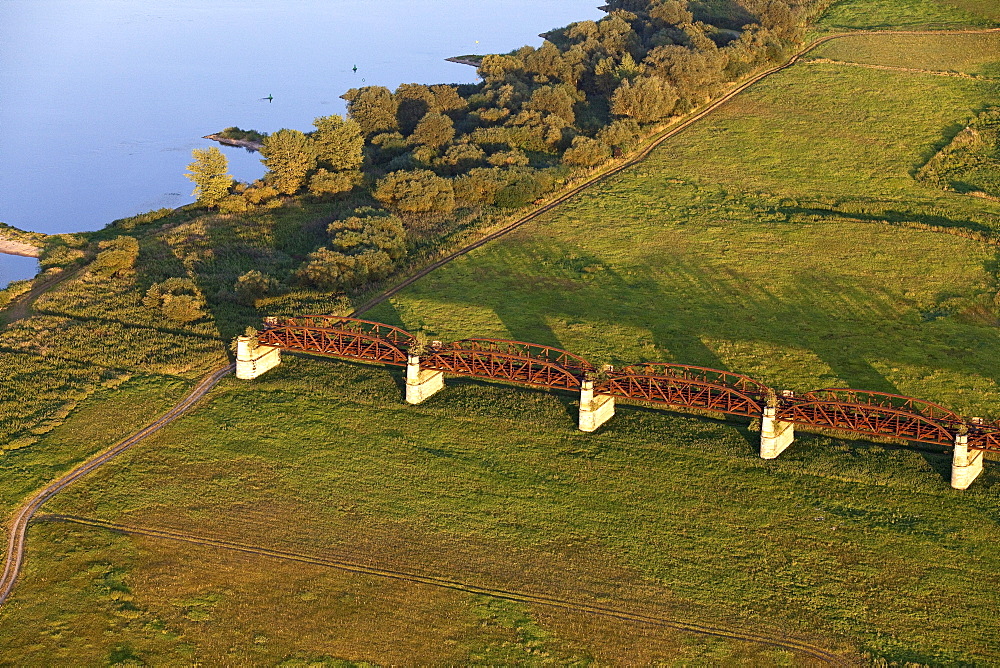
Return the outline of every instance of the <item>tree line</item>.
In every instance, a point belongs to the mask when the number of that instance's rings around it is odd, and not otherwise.
[[[189,171],[200,204],[232,215],[277,205],[287,196],[337,197],[361,191],[372,205],[329,227],[329,244],[313,253],[295,275],[301,283],[326,290],[344,289],[387,273],[406,253],[406,237],[428,220],[443,221],[487,207],[520,208],[546,194],[579,170],[593,168],[631,149],[658,124],[701,105],[750,72],[786,58],[800,40],[807,22],[828,0],[608,0],[602,20],[577,22],[545,34],[543,45],[484,57],[479,67],[480,83],[463,85],[402,84],[393,91],[377,85],[347,90],[347,118],[336,115],[317,118],[310,133],[285,128],[263,137],[261,153],[267,174],[254,184],[235,183],[227,173],[226,157],[216,148],[196,150]]]

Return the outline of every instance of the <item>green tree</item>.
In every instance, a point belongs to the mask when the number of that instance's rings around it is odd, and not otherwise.
[[[435,96],[427,85],[415,84],[400,84],[393,95],[397,105],[396,114],[401,134],[411,135],[422,117],[435,109]]]
[[[626,116],[632,118],[640,123],[650,123],[658,121],[670,115],[678,99],[677,91],[669,83],[658,77],[640,77],[632,81],[625,79],[614,94],[612,100],[612,112],[618,116]]]
[[[612,155],[609,147],[600,141],[583,136],[578,136],[573,139],[571,147],[566,150],[562,159],[563,163],[569,165],[589,167],[597,165],[608,159]]]
[[[412,135],[412,140],[416,143],[436,148],[443,146],[453,139],[455,135],[455,129],[452,121],[449,117],[439,113],[427,113],[418,123]]]
[[[417,214],[432,213],[450,213],[455,207],[454,191],[450,180],[436,175],[429,170],[394,171],[378,181],[374,193],[375,198],[387,206],[398,211]]]
[[[266,180],[281,193],[292,195],[304,185],[308,172],[315,166],[316,160],[315,149],[310,138],[298,130],[282,129],[266,137],[261,150],[262,162],[270,170]]]
[[[317,128],[312,136],[318,161],[336,171],[359,169],[362,163],[364,140],[361,134],[361,128],[356,121],[350,119],[344,120],[340,115],[332,115],[316,118],[312,124]]]
[[[192,194],[197,198],[198,203],[209,208],[216,207],[221,200],[227,195],[234,179],[228,173],[228,161],[225,155],[216,147],[211,147],[207,149],[193,149],[192,154],[195,160],[187,166],[189,173],[184,176],[195,183],[195,188]]]
[[[575,120],[574,105],[576,101],[572,93],[572,88],[568,86],[543,86],[534,91],[529,101],[524,105],[525,109],[533,110],[553,115],[563,120],[568,124],[573,124]]]
[[[351,118],[358,123],[364,135],[368,135],[384,132],[390,132],[398,130],[397,111],[397,103],[392,94],[387,88],[376,86],[369,86],[358,89],[351,89],[340,97],[348,101],[348,112]]]

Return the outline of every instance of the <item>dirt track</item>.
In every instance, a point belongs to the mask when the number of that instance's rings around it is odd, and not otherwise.
[[[235,365],[229,365],[207,376],[183,399],[166,413],[139,431],[105,451],[93,457],[39,491],[26,501],[15,514],[9,528],[9,538],[3,573],[0,577],[0,605],[6,602],[16,582],[23,561],[25,540],[27,528],[34,514],[43,503],[76,480],[91,472],[178,418],[190,408],[225,376],[235,369]]]

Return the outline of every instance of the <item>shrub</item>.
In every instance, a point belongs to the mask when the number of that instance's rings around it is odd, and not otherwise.
[[[571,147],[565,151],[562,160],[567,165],[590,167],[597,165],[607,160],[612,155],[609,147],[600,141],[583,136],[577,136],[573,141]]]
[[[529,171],[520,174],[497,192],[494,203],[501,208],[518,208],[528,205],[554,186],[554,180],[547,172]]]
[[[454,191],[450,180],[436,175],[428,170],[418,170],[414,171],[397,171],[389,174],[377,183],[374,193],[375,198],[387,206],[401,212],[420,214],[427,213],[449,213],[455,208]]]
[[[609,146],[626,150],[630,150],[636,146],[641,135],[640,127],[634,119],[628,118],[616,120],[598,132],[597,139]]]
[[[530,161],[526,154],[518,148],[507,151],[499,151],[489,156],[487,160],[491,165],[511,167],[520,166],[527,166]]]
[[[337,172],[331,172],[325,169],[320,169],[309,179],[309,192],[315,195],[332,195],[347,192],[362,182],[362,173],[357,170]]]
[[[465,143],[459,143],[448,147],[443,156],[439,159],[438,164],[452,173],[459,173],[468,171],[471,168],[482,164],[485,159],[485,153],[480,147],[473,144]]]
[[[195,321],[205,317],[204,307],[205,303],[203,298],[194,282],[188,278],[173,277],[159,283],[154,283],[147,291],[142,303],[151,310],[158,310],[168,319],[177,323],[183,324]]]
[[[326,290],[343,290],[367,281],[383,278],[391,272],[396,261],[406,255],[405,232],[402,221],[386,211],[365,207],[355,211],[353,216],[332,222],[327,229],[331,237],[330,248],[321,248],[309,255],[307,262],[297,271],[297,276],[302,283]]]
[[[221,200],[218,204],[219,212],[225,214],[238,214],[248,212],[252,207],[243,193],[229,195]]]
[[[462,207],[468,207],[493,204],[497,193],[504,187],[507,181],[503,170],[496,168],[474,168],[464,175],[456,178],[453,182],[456,204]]]
[[[234,293],[239,302],[252,306],[257,299],[278,293],[278,281],[274,278],[257,270],[252,270],[245,273],[238,278],[234,286]]]
[[[276,188],[268,185],[254,185],[244,191],[243,196],[249,204],[256,205],[260,205],[264,204],[268,201],[276,198],[279,194]]]
[[[100,242],[99,246],[102,250],[97,256],[90,267],[90,272],[95,276],[101,278],[111,278],[132,274],[139,254],[139,243],[134,237],[126,236],[120,236],[114,239]]]

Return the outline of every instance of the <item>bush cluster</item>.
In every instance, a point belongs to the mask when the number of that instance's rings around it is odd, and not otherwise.
[[[386,211],[367,207],[355,211],[353,216],[332,222],[328,227],[329,243],[311,254],[297,274],[302,283],[326,290],[343,290],[371,280],[377,280],[389,274],[397,261],[406,255],[405,233],[402,220]]]

